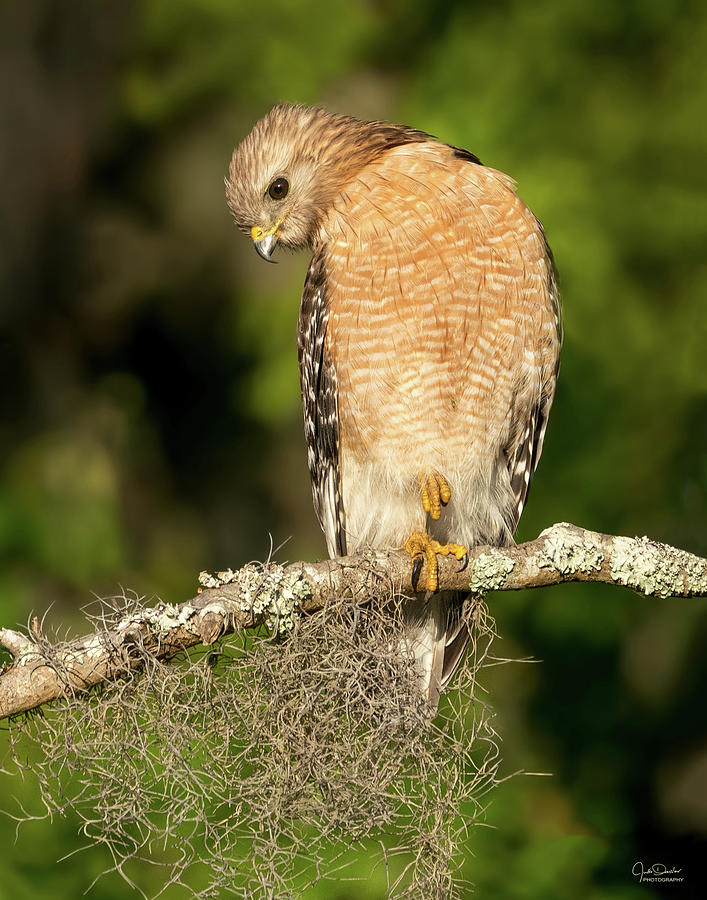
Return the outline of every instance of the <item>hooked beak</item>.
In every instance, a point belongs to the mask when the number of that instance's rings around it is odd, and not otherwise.
[[[281,223],[279,222],[271,229],[266,231],[259,226],[255,226],[251,229],[251,233],[255,248],[258,254],[265,260],[272,263],[278,262],[270,257],[278,239],[277,231]]]

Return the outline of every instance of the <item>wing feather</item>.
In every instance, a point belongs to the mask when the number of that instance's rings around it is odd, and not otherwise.
[[[520,440],[507,454],[512,491],[515,503],[510,524],[511,534],[515,531],[527,499],[531,481],[541,456],[545,433],[559,369],[559,352],[556,364],[543,383],[539,400],[532,409]],[[545,244],[548,273],[547,289],[554,311],[558,340],[561,345],[562,337],[561,304],[556,270],[552,253],[545,237],[542,225],[537,222]]]
[[[325,535],[330,557],[346,555],[345,517],[340,486],[338,394],[336,371],[326,353],[325,340],[329,314],[327,302],[327,284],[324,247],[313,255],[307,274],[300,307],[298,327],[298,351],[305,434],[315,510]]]

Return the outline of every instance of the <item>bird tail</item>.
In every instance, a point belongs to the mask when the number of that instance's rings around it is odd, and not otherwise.
[[[440,694],[452,677],[462,659],[470,637],[467,625],[462,613],[466,594],[444,591],[427,598],[425,593],[417,593],[414,598],[404,600],[404,641],[407,651],[414,656],[419,675],[421,688],[432,709],[436,712]]]

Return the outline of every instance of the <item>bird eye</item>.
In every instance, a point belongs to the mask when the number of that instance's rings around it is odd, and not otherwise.
[[[271,198],[275,200],[282,200],[287,196],[289,189],[289,183],[284,177],[277,177],[271,184],[268,189],[268,193]]]

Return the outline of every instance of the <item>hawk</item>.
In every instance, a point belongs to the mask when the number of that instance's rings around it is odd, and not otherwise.
[[[414,654],[424,692],[433,706],[462,657],[468,639],[460,594],[438,592],[437,555],[452,554],[465,565],[467,547],[477,544],[510,545],[541,453],[555,388],[561,342],[560,303],[553,260],[541,224],[515,193],[513,180],[467,151],[441,142],[423,131],[379,121],[365,121],[319,109],[280,103],[261,119],[233,153],[226,185],[228,203],[238,226],[250,234],[260,256],[269,261],[276,245],[312,250],[299,311],[298,345],[305,432],[315,508],[332,558],[364,548],[407,548],[417,578],[423,561],[427,562],[426,587],[406,604],[406,642]]]

